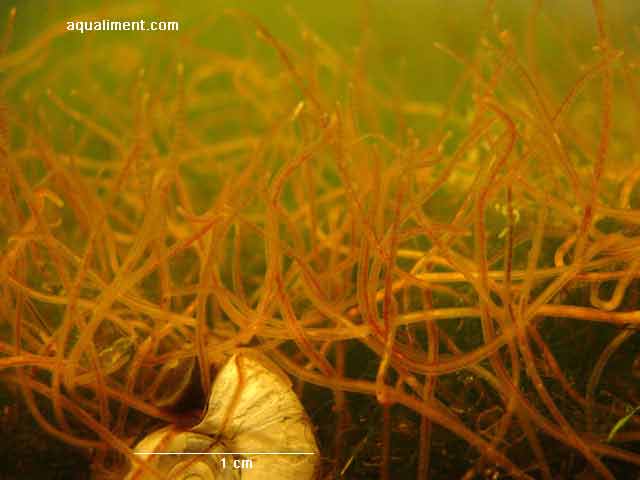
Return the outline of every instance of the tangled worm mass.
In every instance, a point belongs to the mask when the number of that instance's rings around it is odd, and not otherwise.
[[[277,20],[253,4],[241,9],[178,12],[165,2],[138,3],[88,12],[56,10],[29,32],[30,7],[7,10],[0,45],[0,431],[7,438],[28,438],[0,449],[17,453],[0,462],[0,477],[62,475],[82,471],[89,478],[317,478],[541,478],[631,478],[640,471],[640,341],[640,187],[638,37],[630,4],[594,0],[591,4],[528,2],[517,12],[500,2],[481,2],[461,10],[408,4],[393,15],[377,2],[282,9]],[[179,22],[179,31],[77,32],[66,27],[77,19]],[[40,436],[77,462],[65,467],[32,454]],[[442,38],[434,43],[427,28],[411,31],[411,18],[428,18]],[[251,450],[309,453],[300,457],[251,457]],[[208,456],[163,457],[150,454],[192,448]],[[353,37],[338,35],[338,23],[351,19]]]

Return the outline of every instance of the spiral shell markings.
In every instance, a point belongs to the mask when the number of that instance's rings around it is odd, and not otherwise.
[[[135,448],[135,452],[150,468],[143,472],[140,465],[134,466],[125,480],[145,480],[154,478],[153,470],[173,480],[212,480],[233,479],[254,480],[281,479],[310,480],[315,477],[318,460],[318,450],[312,425],[286,375],[268,361],[248,352],[234,354],[221,368],[212,387],[207,408],[200,423],[187,431],[171,425],[158,430],[145,437]]]

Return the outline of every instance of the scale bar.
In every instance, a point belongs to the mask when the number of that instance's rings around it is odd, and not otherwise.
[[[136,455],[210,455],[214,456],[219,455],[315,455],[315,452],[132,452]]]

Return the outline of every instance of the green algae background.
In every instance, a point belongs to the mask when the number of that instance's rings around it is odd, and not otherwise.
[[[197,41],[219,52],[241,53],[249,30],[224,14],[225,10],[238,9],[255,15],[284,43],[300,53],[301,40],[295,16],[301,20],[339,52],[348,54],[358,47],[363,37],[368,37],[367,70],[373,80],[391,90],[396,83],[405,97],[428,101],[444,101],[462,67],[433,47],[435,41],[459,52],[470,52],[478,43],[486,5],[481,1],[453,0],[448,2],[403,0],[393,2],[371,1],[336,2],[278,1],[194,2],[119,2],[22,0],[17,5],[4,1],[0,13],[5,19],[14,5],[18,10],[10,52],[22,48],[38,35],[65,20],[84,20],[90,15],[100,18],[178,20],[181,32],[89,32],[83,35],[69,32],[54,42],[40,71],[56,62],[62,62],[80,49],[111,48],[111,55],[104,60],[106,70],[127,67],[124,48],[115,48],[125,44],[161,46],[145,53],[138,66],[148,68],[168,56],[179,58],[181,39],[198,31]],[[590,3],[578,0],[543,2],[543,21],[536,28],[536,47],[540,65],[554,80],[568,84],[572,77],[569,70],[588,58],[596,41],[595,22]],[[640,20],[640,8],[632,1],[612,1],[607,4],[612,37],[627,49],[638,49],[633,26]],[[495,9],[504,28],[520,33],[526,28],[526,19],[536,2],[507,0],[495,2]],[[265,45],[261,52],[265,61],[277,61],[273,50]],[[60,87],[77,88],[70,77]],[[28,83],[23,80],[14,93],[23,92]],[[126,10],[133,12],[129,15],[117,15]],[[525,49],[519,38],[519,50]]]

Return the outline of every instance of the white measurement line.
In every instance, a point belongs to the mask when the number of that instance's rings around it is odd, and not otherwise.
[[[282,455],[315,455],[315,452],[132,452],[136,455],[215,455]]]

